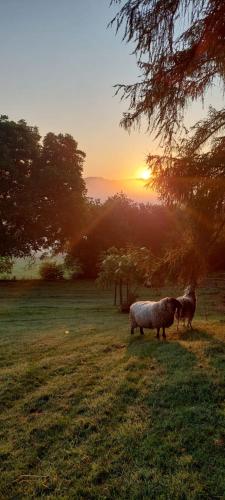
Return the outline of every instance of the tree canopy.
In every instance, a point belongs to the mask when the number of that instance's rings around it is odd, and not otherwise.
[[[82,170],[85,154],[78,149],[76,141],[68,134],[62,134],[56,135],[52,133],[48,133],[41,144],[37,127],[28,126],[24,119],[17,122],[9,120],[7,116],[0,116],[0,256],[20,256],[27,255],[42,248],[63,248],[68,239],[73,238],[75,233],[80,230],[84,210],[85,186],[82,176]]]
[[[162,266],[171,267],[171,271],[174,276],[180,275],[188,277],[184,269],[186,269],[194,281],[207,270],[212,263],[212,255],[216,254],[215,245],[219,256],[221,247],[225,238],[225,137],[221,136],[214,139],[209,150],[201,150],[200,146],[203,142],[208,132],[208,118],[195,125],[195,134],[188,139],[182,141],[176,156],[163,156],[149,155],[148,163],[152,171],[152,180],[151,185],[156,188],[164,202],[171,207],[179,207],[185,214],[179,249],[174,248],[165,254]]]
[[[102,256],[100,260],[99,271],[97,282],[100,286],[107,286],[114,285],[114,305],[117,305],[117,288],[119,288],[119,303],[122,308],[122,310],[128,312],[131,305],[136,298],[136,291],[138,286],[148,280],[152,266],[152,254],[147,248],[143,247],[120,248],[112,247],[102,254]],[[125,286],[126,288],[126,295],[125,302],[123,294]]]
[[[166,2],[161,0],[112,0],[112,4],[120,5],[120,9],[111,24],[116,26],[116,31],[123,29],[125,41],[132,42],[141,74],[141,80],[131,85],[119,85],[117,89],[129,102],[128,112],[124,114],[122,123],[127,130],[133,125],[139,123],[142,117],[146,117],[150,131],[156,128],[158,134],[164,143],[164,155],[158,156],[149,154],[147,162],[152,171],[151,184],[160,195],[163,202],[171,207],[175,206],[186,212],[179,246],[167,250],[158,269],[169,268],[174,276],[182,275],[185,266],[192,279],[197,279],[197,275],[208,267],[215,244],[224,239],[225,219],[225,137],[217,135],[225,127],[225,109],[215,110],[210,106],[208,116],[196,125],[182,137],[178,132],[182,130],[184,111],[189,102],[204,97],[207,89],[220,80],[225,86],[225,3],[220,0],[171,0]]]
[[[163,253],[163,249],[167,243],[177,237],[176,224],[176,215],[171,213],[167,208],[160,205],[151,205],[137,204],[130,200],[124,194],[118,194],[109,198],[103,203],[90,200],[86,212],[86,220],[81,232],[80,238],[72,244],[69,252],[72,259],[78,258],[81,263],[84,272],[83,277],[94,278],[97,276],[99,259],[100,255],[110,247],[124,248],[126,246],[145,247],[149,248],[155,255],[159,255]]]
[[[185,108],[188,102],[204,96],[206,91],[214,82],[216,78],[221,81],[224,87],[225,79],[225,3],[220,0],[171,0],[167,1],[157,0],[111,0],[111,4],[120,5],[120,9],[110,24],[123,31],[123,40],[132,43],[140,72],[140,80],[130,85],[118,85],[118,91],[122,91],[122,97],[129,100],[129,108],[123,117],[122,124],[127,130],[133,125],[139,123],[141,118],[145,117],[151,130],[156,128],[162,139],[170,144],[175,134],[181,126]],[[225,123],[224,114],[221,125]]]

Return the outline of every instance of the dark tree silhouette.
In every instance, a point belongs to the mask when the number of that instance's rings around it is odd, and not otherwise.
[[[166,204],[172,207],[176,206],[186,210],[186,220],[182,233],[179,248],[166,256],[167,268],[170,261],[173,269],[178,268],[183,274],[184,266],[194,280],[212,264],[212,257],[217,249],[218,257],[225,238],[225,136],[218,137],[212,141],[209,150],[200,150],[199,145],[203,144],[208,132],[208,118],[195,126],[195,134],[181,143],[177,156],[163,157],[149,155],[148,162],[153,174],[152,186],[156,188]],[[198,144],[198,151],[195,144]]]
[[[204,99],[206,90],[216,81],[225,84],[225,3],[220,0],[172,0],[168,1],[156,0],[112,0],[112,4],[120,5],[120,10],[110,24],[116,26],[117,31],[122,29],[124,33],[123,39],[127,42],[132,42],[141,74],[140,81],[131,85],[117,85],[117,91],[122,91],[122,97],[129,100],[129,108],[122,121],[123,126],[128,130],[132,125],[139,124],[142,117],[146,117],[150,132],[155,129],[165,145],[164,156],[148,156],[148,163],[153,172],[152,185],[159,192],[164,203],[170,206],[177,206],[186,211],[186,222],[177,248],[172,248],[165,254],[161,267],[171,268],[173,274],[182,273],[185,267],[189,270],[190,278],[196,279],[198,272],[202,273],[209,266],[214,246],[224,237],[225,221],[225,171],[224,167],[225,155],[225,138],[221,137],[213,141],[213,136],[225,127],[225,109],[217,111],[211,107],[207,118],[194,126],[194,133],[184,140],[178,133],[182,128],[184,111],[188,103],[199,98]]]
[[[213,83],[216,77],[220,79],[224,86],[225,78],[225,3],[221,0],[171,0],[167,1],[157,0],[112,0],[110,3],[122,6],[110,24],[116,27],[116,31],[123,30],[123,39],[127,42],[132,42],[141,76],[139,81],[130,85],[119,85],[117,90],[122,91],[122,97],[128,99],[130,104],[128,112],[124,114],[122,124],[128,130],[134,123],[139,123],[142,116],[146,117],[151,131],[156,128],[162,139],[170,144],[175,133],[181,126],[184,110],[188,102],[204,96],[205,92]],[[225,113],[223,112],[221,126],[225,124]]]
[[[41,196],[42,206],[41,214],[42,218],[42,223],[45,228],[46,236],[48,243],[55,244],[58,249],[63,250],[67,241],[73,240],[80,231],[84,220],[86,187],[82,176],[85,153],[78,149],[78,144],[70,134],[58,134],[48,133],[44,138],[40,158],[40,167],[37,171],[38,180],[37,178],[38,188]],[[48,224],[44,224],[47,219]]]
[[[32,252],[44,247],[62,248],[80,229],[84,209],[85,193],[85,186],[82,177],[82,168],[85,154],[77,149],[77,143],[70,135],[47,134],[42,146],[37,128],[28,126],[24,119],[18,122],[10,121],[3,115],[0,119],[0,256],[19,256],[28,255]]]
[[[179,218],[177,214],[173,214],[167,208],[160,205],[152,205],[136,204],[121,193],[107,199],[105,203],[90,201],[86,213],[86,222],[79,239],[70,249],[69,254],[72,260],[78,258],[81,263],[83,271],[83,277],[96,278],[98,271],[99,260],[102,253],[111,247],[115,246],[118,248],[129,246],[141,247],[145,246],[153,252],[155,256],[162,255],[164,247],[176,239],[178,233],[177,226]]]

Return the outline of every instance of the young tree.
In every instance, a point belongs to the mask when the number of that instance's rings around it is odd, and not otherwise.
[[[122,248],[118,249],[113,246],[104,253],[100,262],[100,269],[97,281],[98,285],[109,286],[114,285],[114,305],[117,305],[117,290],[119,290],[119,302],[121,310],[128,311],[131,304],[135,299],[135,296],[138,285],[143,284],[145,280],[149,277],[153,261],[151,252],[146,247],[138,248],[128,248],[126,249]],[[125,290],[125,300],[124,297],[124,288]]]
[[[119,250],[115,247],[113,247],[103,254],[99,264],[99,275],[97,281],[98,285],[105,287],[110,287],[112,284],[114,287],[114,305],[118,304],[117,303],[117,289],[120,285],[120,302],[122,301],[122,297],[121,284],[120,279],[117,273],[118,268],[119,264],[120,254]]]

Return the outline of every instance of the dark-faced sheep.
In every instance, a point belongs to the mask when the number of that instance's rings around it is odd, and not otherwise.
[[[180,302],[174,298],[166,297],[157,302],[149,301],[139,301],[132,304],[130,308],[131,335],[133,334],[135,328],[140,327],[140,333],[144,335],[144,328],[153,329],[157,329],[157,338],[159,338],[160,332],[161,327],[163,331],[163,338],[166,338],[165,328],[169,328],[173,324],[175,312],[181,308]]]
[[[192,330],[192,320],[194,316],[196,308],[196,301],[195,286],[193,285],[189,285],[184,291],[184,295],[176,298],[180,302],[181,306],[180,310],[176,312],[176,319],[178,320],[177,327],[177,331],[179,328],[179,324],[180,320],[183,320],[185,327],[185,321],[187,318],[187,327],[191,328]]]

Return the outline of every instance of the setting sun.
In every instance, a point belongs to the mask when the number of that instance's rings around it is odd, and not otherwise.
[[[139,170],[139,174],[138,176],[140,179],[147,180],[150,178],[151,174],[150,170],[145,168]]]
[[[141,178],[145,180],[148,180],[150,177],[150,171],[148,170],[143,170],[142,175],[141,173]]]

